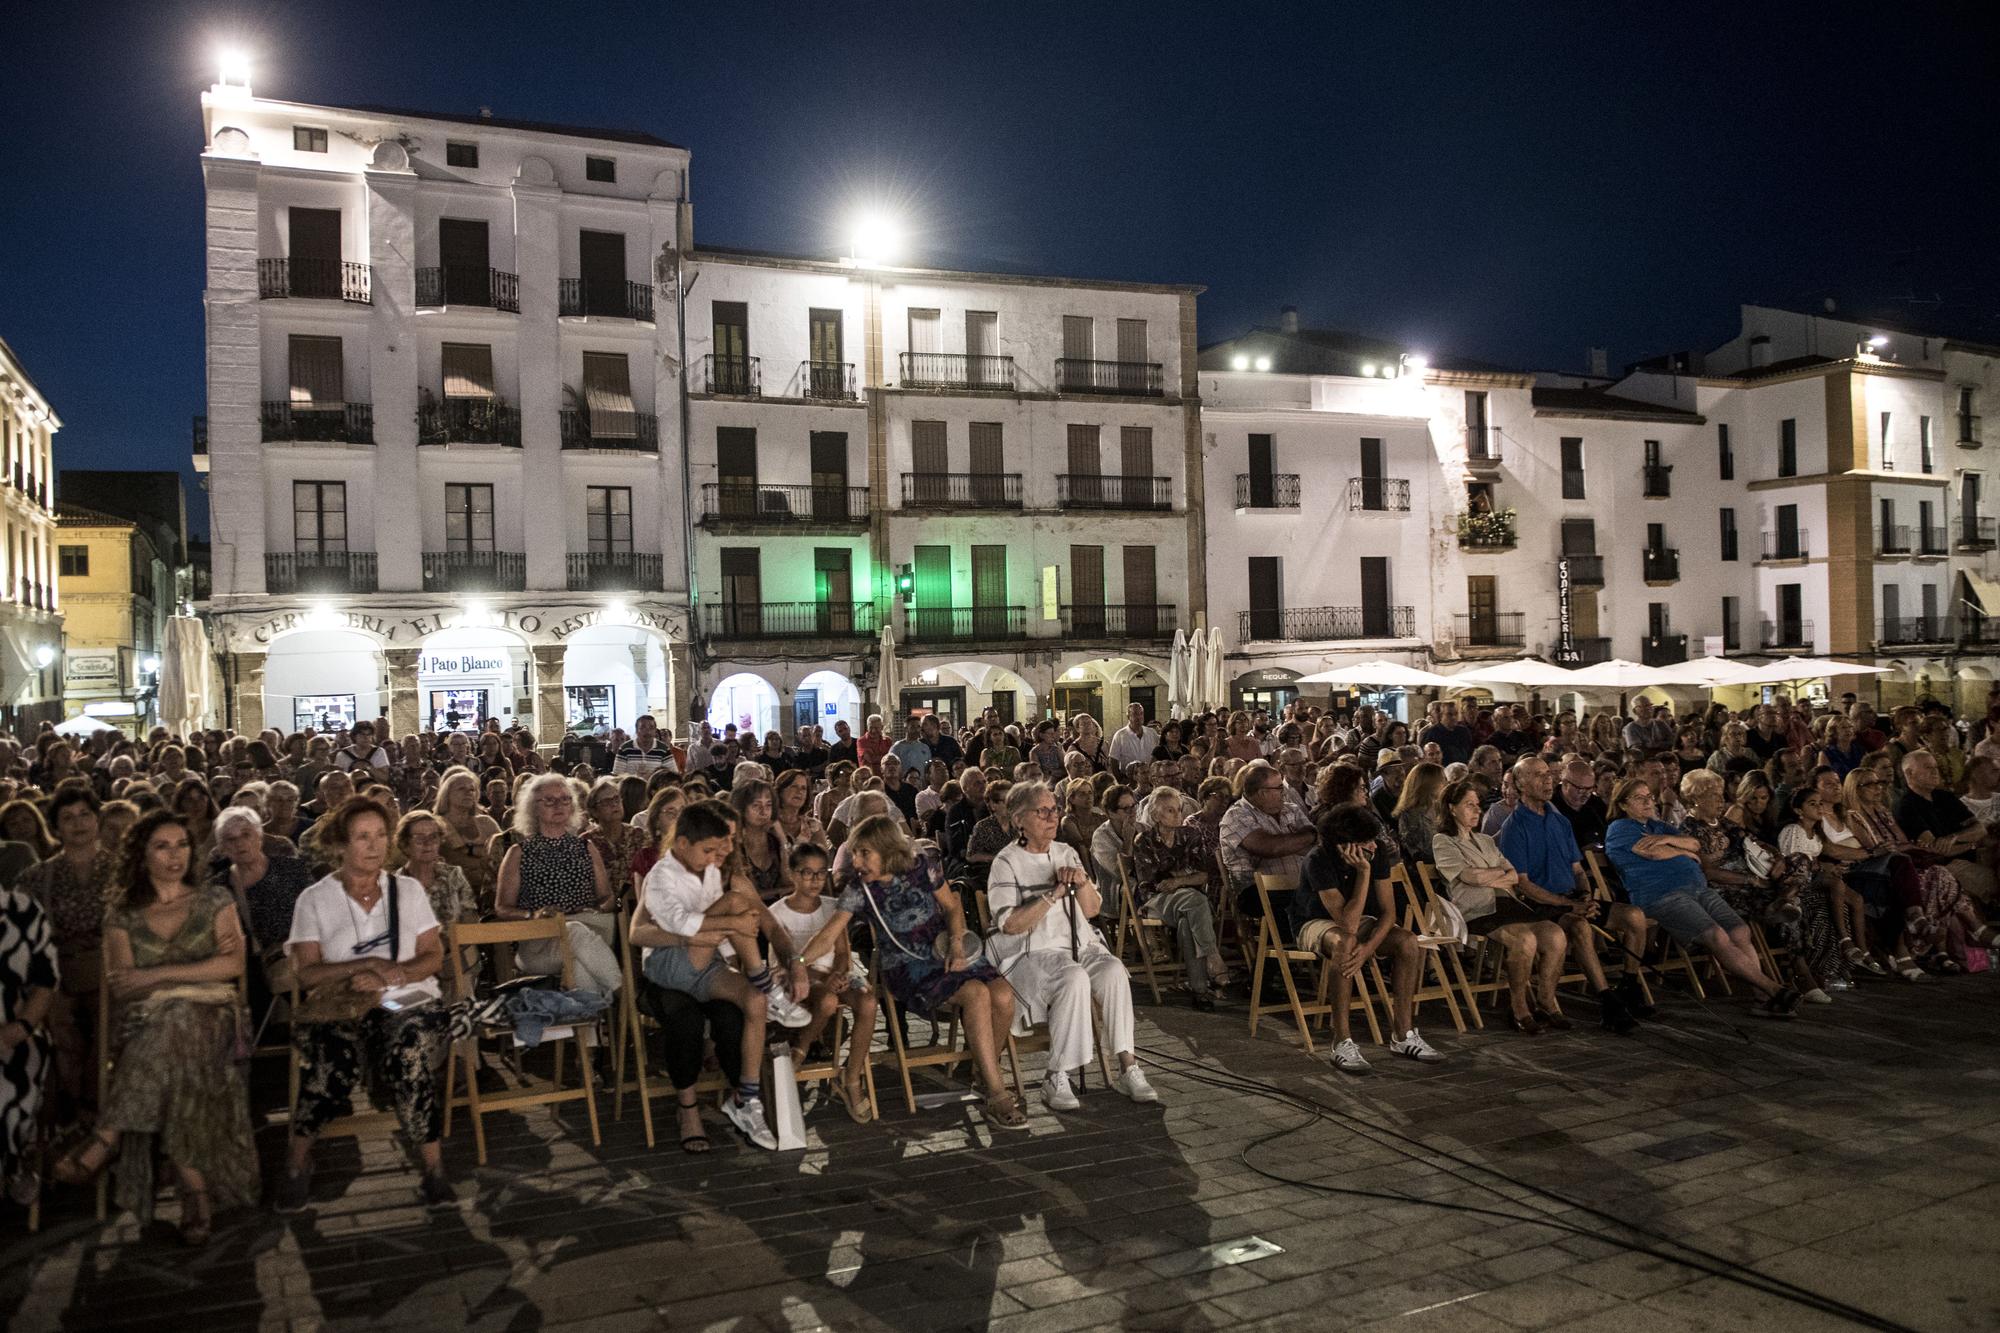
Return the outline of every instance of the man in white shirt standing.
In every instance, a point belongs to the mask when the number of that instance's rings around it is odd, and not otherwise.
[[[1061,816],[1053,790],[1041,782],[1021,782],[1009,790],[1006,807],[1021,838],[996,855],[988,879],[989,903],[996,927],[987,950],[1020,998],[1018,1013],[1028,1022],[1048,1022],[1051,1043],[1041,1096],[1051,1111],[1079,1109],[1069,1072],[1085,1068],[1094,1057],[1093,997],[1103,1016],[1105,1042],[1116,1056],[1121,1069],[1113,1087],[1136,1103],[1159,1100],[1136,1061],[1130,978],[1089,921],[1101,907],[1101,897],[1072,848],[1056,840]]]
[[[1108,755],[1119,774],[1123,776],[1132,764],[1151,759],[1155,748],[1160,744],[1158,732],[1146,724],[1144,706],[1134,702],[1128,707],[1126,725],[1112,734],[1107,747]]]

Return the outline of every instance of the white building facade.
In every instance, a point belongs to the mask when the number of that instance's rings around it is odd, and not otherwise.
[[[220,84],[204,95],[208,415],[196,430],[196,468],[207,472],[213,531],[212,633],[223,656],[231,724],[245,733],[387,715],[395,732],[528,720],[545,744],[573,726],[630,725],[641,711],[668,717],[685,698],[687,565],[675,429],[680,408],[677,330],[654,296],[683,243],[688,153],[649,135],[299,105],[253,98],[247,88]]]
[[[0,339],[0,523],[4,523],[4,540],[0,540],[0,726],[21,738],[31,737],[41,721],[62,721],[60,652],[63,642],[63,621],[58,595],[53,440],[62,423],[10,347]]]

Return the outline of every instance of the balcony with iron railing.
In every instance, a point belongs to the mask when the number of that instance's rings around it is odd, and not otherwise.
[[[1415,636],[1414,608],[1407,606],[1325,606],[1297,608],[1254,607],[1238,613],[1240,641],[1324,641],[1409,639]]]
[[[953,509],[1020,510],[1023,506],[1022,476],[1017,473],[941,473],[914,472],[902,474],[901,503],[903,508],[932,510]]]
[[[1178,627],[1178,607],[1165,604],[1069,604],[1060,607],[1063,636],[1068,641],[1093,640],[1129,641],[1170,639]]]
[[[1784,620],[1776,621],[1767,619],[1761,622],[1759,639],[1761,650],[1769,652],[1796,652],[1809,651],[1813,648],[1814,628],[1812,620]]]
[[[430,308],[449,307],[488,308],[508,313],[519,313],[518,275],[488,267],[451,265],[417,268],[415,276],[416,306]]]
[[[1349,511],[1400,514],[1409,513],[1411,506],[1410,482],[1406,479],[1362,476],[1350,478],[1347,485],[1347,501]]]
[[[1056,389],[1060,393],[1159,396],[1163,395],[1163,371],[1161,363],[1138,361],[1106,361],[1058,357],[1055,362]]]
[[[1959,550],[1985,550],[1995,547],[1995,519],[1991,517],[1968,516],[1962,516],[1957,525],[1956,545]]]
[[[807,399],[825,401],[851,401],[859,398],[854,363],[806,360],[801,362],[799,371],[802,394]]]
[[[372,403],[348,403],[323,406],[268,400],[261,407],[262,440],[268,442],[374,444]]]
[[[649,322],[654,319],[654,292],[651,284],[620,279],[587,279],[578,277],[559,279],[559,315],[566,317],[600,317]]]
[[[713,530],[745,530],[762,528],[845,529],[864,528],[870,520],[869,487],[766,484],[734,481],[724,481],[702,484],[701,524]]]
[[[1057,474],[1058,502],[1060,508],[1132,511],[1165,511],[1171,509],[1171,479],[1163,476],[1136,476],[1081,474]]]
[[[1876,552],[1879,559],[1890,560],[1908,558],[1911,554],[1911,528],[1907,525],[1878,525]]]
[[[377,591],[377,554],[371,551],[297,550],[265,553],[265,579],[267,593],[371,593]]]
[[[372,300],[372,267],[367,263],[305,258],[267,258],[258,260],[259,299],[312,299],[335,300],[368,305]]]
[[[1513,549],[1517,543],[1517,513],[1510,508],[1496,511],[1468,511],[1458,514],[1456,523],[1458,543],[1462,549],[1477,551],[1501,551]]]
[[[1919,558],[1940,558],[1948,554],[1948,539],[1947,528],[1943,526],[1922,526],[1919,533],[1919,545],[1917,553]]]
[[[1235,507],[1240,510],[1262,509],[1297,510],[1301,502],[1301,478],[1295,474],[1245,473],[1235,475]]]
[[[1667,498],[1671,496],[1671,465],[1648,464],[1642,466],[1643,478],[1643,498]]]
[[[585,409],[562,409],[559,418],[561,448],[648,453],[658,453],[657,417],[650,412],[595,412]]]
[[[1603,556],[1593,553],[1566,553],[1560,558],[1569,564],[1571,585],[1579,587],[1602,587],[1605,583]]]
[[[1765,564],[1790,563],[1801,563],[1809,559],[1810,544],[1809,531],[1803,528],[1791,529],[1767,530],[1762,532],[1760,563]]]
[[[1982,417],[1978,414],[1957,413],[1955,419],[1958,424],[1956,444],[1963,447],[1978,447],[1982,441]]]
[[[1027,637],[1027,609],[1019,606],[937,607],[919,607],[908,608],[905,615],[906,637],[912,643],[1022,640]]]
[[[1662,585],[1677,582],[1679,577],[1678,549],[1673,547],[1642,547],[1643,580],[1650,585]]]
[[[491,550],[424,551],[422,559],[423,590],[427,592],[492,592],[525,590],[525,556],[523,552]]]
[[[519,409],[499,398],[452,397],[439,400],[429,398],[420,404],[418,414],[418,444],[427,446],[457,443],[481,443],[517,447],[521,446],[521,415]]]
[[[1496,612],[1483,615],[1460,613],[1454,615],[1454,636],[1460,648],[1493,649],[1519,649],[1525,646],[1525,613],[1517,612],[1506,613]]]
[[[708,354],[703,356],[699,392],[720,395],[754,397],[761,395],[761,359],[753,356],[722,356]]]
[[[1497,428],[1490,426],[1468,426],[1466,432],[1467,458],[1468,466],[1475,471],[1488,472],[1498,469],[1502,463],[1500,437]]]
[[[812,601],[804,602],[712,602],[699,607],[701,631],[705,638],[730,640],[873,639],[879,634],[877,610],[874,602]]]
[[[2000,619],[1969,611],[1958,623],[1958,641],[1962,646],[1993,649],[2000,648]]]
[[[567,588],[572,591],[650,592],[661,590],[662,558],[658,553],[626,551],[567,552]]]
[[[1934,613],[1929,615],[1883,617],[1877,623],[1877,644],[1884,647],[1913,645],[1946,644],[1953,642],[1956,635],[1956,628],[1951,617]]]
[[[1663,667],[1688,661],[1688,637],[1685,633],[1668,633],[1649,635],[1642,643],[1641,661],[1644,666]]]
[[[933,352],[905,352],[899,354],[900,384],[905,389],[943,390],[1013,391],[1016,383],[1014,359],[1010,356],[957,354]]]

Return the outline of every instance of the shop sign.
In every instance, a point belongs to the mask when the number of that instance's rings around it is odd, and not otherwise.
[[[72,650],[64,659],[64,678],[67,685],[88,684],[115,684],[118,678],[118,658],[116,653],[81,653]]]
[[[455,655],[425,653],[419,658],[419,674],[429,676],[507,673],[509,665],[506,658],[485,656],[468,653]]]
[[[248,638],[257,645],[267,645],[282,635],[301,630],[344,630],[370,635],[386,645],[411,644],[450,628],[493,628],[515,633],[535,643],[561,645],[579,631],[601,625],[628,626],[666,635],[673,631],[673,622],[664,610],[630,605],[614,617],[607,608],[506,608],[476,614],[458,607],[413,616],[373,614],[365,611],[310,609],[277,614],[249,625]],[[231,638],[240,632],[231,624]]]

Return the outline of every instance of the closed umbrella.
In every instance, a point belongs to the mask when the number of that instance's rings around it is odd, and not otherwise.
[[[1187,690],[1185,664],[1187,649],[1187,639],[1185,630],[1177,628],[1174,635],[1170,652],[1167,675],[1169,716],[1182,717],[1187,704]]]
[[[1219,708],[1225,705],[1228,698],[1228,686],[1225,677],[1225,646],[1220,626],[1211,627],[1208,636],[1207,665],[1207,693],[1211,706]]]
[[[1197,629],[1192,631],[1186,645],[1183,667],[1185,674],[1185,687],[1190,713],[1204,711],[1209,705],[1206,692],[1207,681],[1206,668],[1206,637],[1202,630]]]
[[[895,643],[892,626],[885,624],[881,631],[878,668],[878,698],[880,709],[886,721],[895,726],[900,688]],[[891,734],[901,734],[899,728]]]
[[[210,706],[208,646],[204,625],[194,617],[175,616],[168,620],[158,686],[158,707],[161,724],[177,735],[184,735],[201,725]]]

